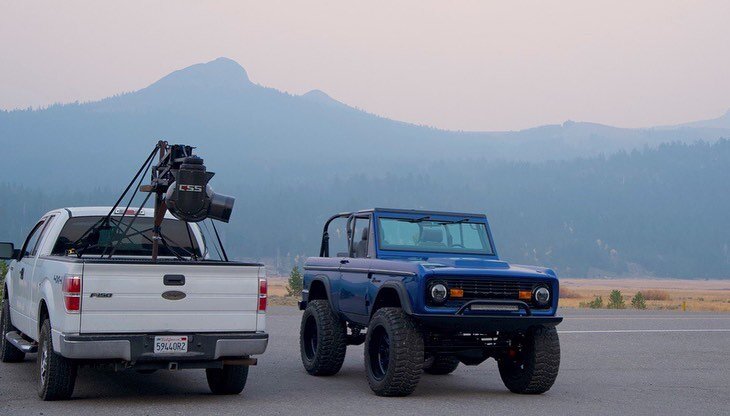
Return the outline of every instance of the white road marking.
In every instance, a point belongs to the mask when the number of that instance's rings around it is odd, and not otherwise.
[[[624,317],[620,316],[610,317],[601,316],[597,317],[580,317],[562,316],[567,320],[635,320],[730,320],[730,316],[722,317],[654,317],[650,316],[642,317],[629,317],[631,316]]]
[[[730,329],[637,329],[635,330],[574,330],[558,331],[559,334],[591,333],[659,333],[682,332],[730,332]]]

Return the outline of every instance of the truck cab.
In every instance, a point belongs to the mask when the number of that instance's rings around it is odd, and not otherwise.
[[[304,268],[304,288],[300,308],[305,311],[301,331],[302,360],[306,369],[313,374],[336,373],[346,346],[365,342],[365,362],[371,388],[379,395],[405,395],[413,391],[423,370],[435,374],[451,373],[459,364],[476,365],[491,357],[499,361],[502,378],[509,389],[519,393],[540,393],[549,389],[557,375],[559,348],[555,327],[563,319],[557,316],[559,286],[556,273],[549,268],[513,265],[499,259],[486,215],[478,214],[378,208],[334,215],[325,222],[319,256],[307,258]],[[342,352],[324,359],[318,352],[323,346]],[[401,337],[406,337],[409,351],[392,351]],[[335,328],[321,332],[322,322],[332,321]],[[536,348],[544,346],[550,354],[536,354]],[[335,333],[334,339],[327,340],[328,333]],[[329,246],[340,244],[335,251]]]

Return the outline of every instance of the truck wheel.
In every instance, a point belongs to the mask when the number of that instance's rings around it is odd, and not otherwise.
[[[540,394],[549,390],[557,378],[560,362],[560,348],[558,335],[555,327],[540,327],[531,331],[517,343],[516,348],[503,358],[499,359],[498,364],[500,375],[506,387],[514,393],[527,394]]]
[[[309,374],[317,376],[328,376],[336,374],[342,367],[346,353],[347,341],[347,332],[345,324],[333,313],[327,300],[312,300],[308,305],[303,314],[300,331],[300,348],[302,363]]]
[[[373,316],[369,325],[366,337],[364,352],[365,364],[368,382],[372,390],[379,396],[405,396],[411,394],[416,387],[420,379],[424,363],[424,342],[422,336],[408,315],[403,312],[401,308],[385,307],[378,310]]]
[[[240,394],[243,390],[246,383],[249,370],[249,366],[245,365],[225,365],[220,369],[212,368],[206,369],[206,376],[209,387],[213,394],[220,395],[229,395]]]
[[[74,389],[77,372],[77,365],[71,360],[61,356],[55,353],[52,346],[51,326],[50,322],[47,318],[43,323],[41,330],[38,349],[37,364],[37,371],[39,384],[38,393],[40,398],[45,401],[60,400],[65,400],[71,397]]]
[[[18,362],[24,361],[25,353],[18,349],[8,341],[5,337],[6,334],[17,330],[12,324],[10,318],[9,304],[8,299],[3,299],[2,304],[2,315],[0,318],[0,361],[7,363]]]
[[[444,375],[449,374],[456,370],[460,362],[456,357],[450,356],[446,356],[438,355],[433,358],[433,362],[431,364],[424,367],[424,371],[429,374],[436,375]]]

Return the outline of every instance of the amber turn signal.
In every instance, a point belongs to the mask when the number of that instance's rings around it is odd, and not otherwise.
[[[451,288],[450,291],[450,297],[459,298],[463,297],[464,293],[463,289],[457,288]]]
[[[532,296],[532,292],[528,290],[526,291],[521,291],[523,290],[519,291],[519,299],[522,300],[530,300]]]

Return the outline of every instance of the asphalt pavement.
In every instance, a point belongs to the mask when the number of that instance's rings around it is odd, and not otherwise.
[[[730,314],[646,311],[560,310],[565,319],[559,327],[562,359],[558,380],[550,391],[540,396],[523,396],[510,393],[502,384],[494,361],[490,360],[477,367],[460,366],[453,374],[445,376],[424,375],[414,394],[404,398],[381,398],[372,394],[365,378],[362,346],[349,347],[343,370],[334,377],[311,377],[303,369],[299,358],[298,339],[300,311],[289,307],[272,307],[267,318],[270,336],[269,348],[252,369],[244,393],[236,396],[210,395],[203,370],[172,372],[162,371],[148,375],[131,372],[118,373],[92,369],[81,369],[73,399],[65,402],[43,402],[37,399],[34,368],[35,355],[29,355],[23,364],[0,364],[0,415],[289,415],[381,415],[446,414],[476,415],[499,414],[534,415],[683,414],[706,415],[730,415]]]

